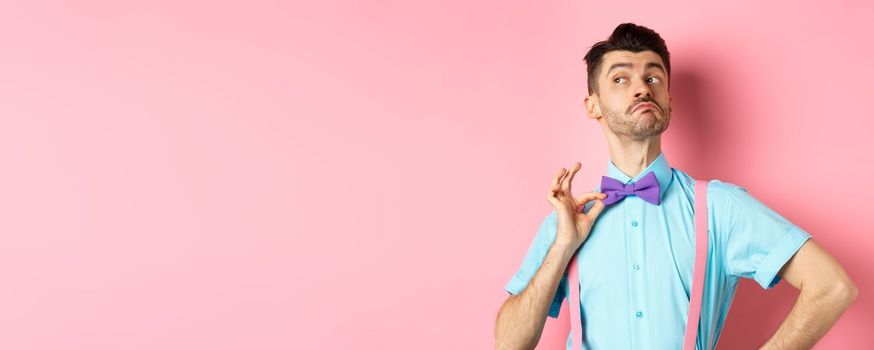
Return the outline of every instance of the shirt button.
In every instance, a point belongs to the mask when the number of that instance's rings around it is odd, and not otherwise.
[[[639,318],[643,318],[644,315],[642,311],[637,311],[636,313],[636,317]]]
[[[633,221],[632,219],[631,224],[633,227],[637,227],[638,225],[638,221],[634,220]]]
[[[633,265],[634,270],[640,270],[640,265],[636,264]]]

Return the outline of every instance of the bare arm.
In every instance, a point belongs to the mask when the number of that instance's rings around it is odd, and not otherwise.
[[[842,314],[854,301],[858,293],[858,289],[837,261],[812,239],[806,242],[780,272],[780,276],[800,291],[796,304],[773,336],[763,345],[762,349],[810,349],[829,330]]]
[[[541,336],[550,305],[555,296],[559,283],[574,253],[587,238],[592,226],[604,207],[602,200],[606,198],[606,194],[594,192],[587,193],[577,199],[572,196],[571,183],[574,176],[582,165],[578,161],[568,173],[563,167],[552,181],[546,198],[556,210],[557,215],[556,236],[542,263],[523,291],[514,296],[510,296],[500,308],[495,324],[495,349],[533,349],[537,344]],[[587,203],[592,200],[596,201],[587,213],[582,210]]]
[[[495,349],[534,349],[540,339],[548,313],[550,305],[555,296],[559,283],[572,256],[572,251],[569,246],[558,244],[553,244],[548,251],[543,263],[524,290],[517,295],[511,295],[501,307],[496,320],[495,329]]]

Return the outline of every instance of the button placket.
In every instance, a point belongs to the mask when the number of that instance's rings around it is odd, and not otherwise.
[[[626,203],[625,208],[626,219],[624,227],[628,237],[628,258],[627,262],[630,286],[630,317],[637,321],[632,326],[635,332],[644,332],[647,327],[647,319],[645,313],[647,309],[646,299],[647,283],[646,277],[641,271],[642,268],[641,263],[645,258],[644,246],[646,246],[646,238],[642,223],[643,212],[649,203],[637,196],[630,196],[625,199]],[[634,348],[645,347],[648,344],[637,344],[638,339],[634,339],[635,344]]]

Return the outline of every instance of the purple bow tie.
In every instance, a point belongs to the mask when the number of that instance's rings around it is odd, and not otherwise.
[[[650,171],[639,180],[632,184],[625,185],[618,180],[606,176],[602,176],[601,187],[601,192],[608,195],[603,201],[604,206],[609,205],[619,201],[630,195],[635,195],[648,202],[656,205],[660,205],[660,187],[657,179],[654,173]]]

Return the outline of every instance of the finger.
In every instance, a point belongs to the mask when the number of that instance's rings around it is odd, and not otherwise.
[[[552,197],[555,195],[555,191],[558,190],[558,187],[562,178],[565,174],[565,169],[561,168],[557,174],[554,177],[550,186],[548,194],[548,197]]]
[[[604,203],[603,203],[602,199],[598,198],[588,212],[586,214],[591,221],[594,221],[600,214],[605,207]]]
[[[572,182],[574,177],[581,168],[581,164],[580,162],[576,162],[573,169],[574,169],[570,175],[570,179],[568,181],[567,189],[567,193],[569,194],[573,193],[571,192]]]
[[[553,187],[557,184],[560,183],[561,179],[565,173],[565,169],[563,168],[561,168],[558,173],[554,176],[551,186],[552,187]]]
[[[597,199],[605,199],[607,196],[607,194],[599,192],[589,192],[575,198],[579,203],[584,204],[592,200]]]
[[[581,168],[581,164],[577,161],[571,169],[569,173],[562,181],[562,187],[565,192],[569,195],[571,195],[571,183],[575,174]]]

